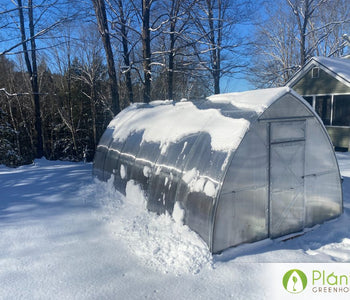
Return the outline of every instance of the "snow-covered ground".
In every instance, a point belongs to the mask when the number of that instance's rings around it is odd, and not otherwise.
[[[111,183],[96,182],[91,177],[91,164],[59,162],[37,160],[35,164],[12,169],[0,165],[0,299],[212,299],[260,299],[269,298],[265,293],[261,274],[266,274],[266,263],[286,262],[293,263],[311,262],[315,263],[350,262],[350,155],[346,153],[337,153],[344,182],[344,215],[315,228],[302,236],[286,241],[268,240],[227,250],[220,255],[210,255],[205,244],[181,222],[181,211],[177,211],[175,221],[168,215],[158,216],[146,211],[142,191],[132,182],[128,182],[126,198],[111,188]]]

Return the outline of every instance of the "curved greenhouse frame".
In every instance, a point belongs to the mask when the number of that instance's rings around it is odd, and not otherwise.
[[[288,87],[215,95],[203,101],[193,102],[154,101],[149,104],[134,104],[124,110],[113,119],[100,140],[94,160],[94,174],[100,179],[107,182],[113,174],[114,186],[124,194],[127,181],[132,180],[141,185],[147,197],[147,208],[158,213],[172,213],[176,202],[184,211],[184,223],[199,234],[214,253],[242,243],[277,237],[302,230],[340,215],[343,209],[341,179],[333,147],[322,123],[311,107],[302,98]]]

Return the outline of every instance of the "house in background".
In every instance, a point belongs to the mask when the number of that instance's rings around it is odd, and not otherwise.
[[[303,96],[306,101],[311,105],[321,118],[330,136],[334,146],[338,150],[349,150],[350,136],[350,58],[345,58],[312,57],[304,67],[291,78],[286,85],[292,88],[298,93]]]

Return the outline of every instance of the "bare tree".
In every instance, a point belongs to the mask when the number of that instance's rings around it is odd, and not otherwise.
[[[43,156],[45,151],[44,146],[44,138],[42,120],[42,101],[41,92],[38,80],[38,56],[48,50],[47,38],[49,33],[54,32],[62,24],[75,14],[71,8],[73,6],[68,7],[63,1],[51,0],[46,1],[22,0],[15,0],[2,4],[1,11],[2,17],[0,21],[0,29],[7,28],[12,30],[3,30],[2,33],[6,38],[0,40],[0,55],[15,55],[19,54],[23,55],[26,70],[22,74],[25,84],[28,80],[30,84],[26,93],[30,94],[34,108],[31,116],[27,116],[27,118],[32,117],[34,120],[34,128],[28,127],[28,130],[33,130],[35,138],[34,148],[35,156],[39,158]],[[19,89],[15,94],[21,94]],[[25,85],[19,88],[22,90]],[[9,20],[13,21],[10,24]]]
[[[321,8],[323,4],[329,0],[302,0],[304,1],[296,0],[286,0],[291,9],[291,10],[294,15],[296,19],[299,33],[299,46],[300,66],[303,66],[305,64],[307,57],[307,34],[309,26],[308,26],[315,12]]]
[[[124,74],[128,96],[128,102],[133,104],[134,100],[133,85],[131,73],[133,65],[131,57],[132,48],[132,44],[129,32],[131,31],[135,32],[136,31],[131,24],[133,20],[135,13],[134,9],[129,1],[119,0],[107,0],[108,5],[111,12],[112,18],[112,28],[115,32],[113,35],[122,46],[122,55],[123,59],[122,72]]]
[[[180,70],[176,70],[176,57],[180,55],[185,57],[185,52],[183,49],[191,47],[192,41],[186,37],[189,35],[185,32],[190,28],[191,15],[191,11],[198,0],[188,1],[176,0],[172,0],[170,4],[171,5],[167,5],[169,8],[167,13],[168,17],[168,31],[166,28],[164,33],[168,36],[168,48],[167,83],[167,95],[168,99],[174,99],[174,84],[175,86],[174,77],[175,73]]]
[[[198,31],[197,40],[194,44],[195,50],[202,65],[211,75],[213,80],[214,92],[216,94],[220,93],[220,80],[222,76],[234,73],[246,66],[246,62],[244,62],[244,57],[245,39],[240,30],[237,29],[237,26],[247,24],[250,20],[254,18],[254,8],[253,1],[212,0],[198,1],[198,9],[193,11],[195,23]],[[255,1],[255,5],[258,5],[258,1]]]
[[[284,85],[299,67],[299,56],[295,54],[299,52],[298,42],[296,38],[297,34],[297,25],[295,19],[282,3],[275,3],[275,6],[267,6],[266,13],[270,16],[274,16],[263,22],[259,26],[256,34],[255,47],[252,57],[251,66],[248,73],[248,77],[254,86],[262,88],[267,87]]]
[[[30,78],[33,100],[35,111],[35,119],[36,141],[36,158],[40,158],[44,155],[43,150],[42,123],[41,117],[40,102],[39,90],[38,85],[38,79],[36,51],[35,33],[33,11],[33,4],[32,0],[28,0],[28,14],[30,39],[30,45],[31,61],[29,58],[29,50],[27,46],[26,29],[24,22],[24,15],[23,11],[22,0],[17,0],[20,23],[21,38],[22,42],[23,52],[24,55],[28,73]]]
[[[119,96],[117,76],[115,66],[113,51],[111,46],[110,35],[107,19],[105,4],[104,0],[92,0],[94,7],[97,21],[98,25],[99,31],[101,35],[106,55],[110,85],[112,100],[112,109],[114,114],[117,114],[120,110]]]
[[[154,0],[142,0],[142,11],[141,15],[142,29],[142,44],[143,62],[144,82],[144,86],[143,99],[145,103],[149,103],[151,99],[151,82],[152,78],[151,73],[151,41],[150,20],[151,6]]]
[[[325,56],[340,56],[344,55],[344,51],[347,44],[342,37],[345,34],[349,32],[350,28],[350,8],[349,1],[345,0],[329,0],[323,4],[322,11],[315,16],[310,23],[309,37],[310,43],[309,51],[312,55]]]
[[[315,55],[332,56],[336,55],[340,56],[346,44],[341,40],[341,36],[349,30],[349,2],[345,0],[280,0],[276,1],[267,2],[266,11],[267,16],[257,30],[255,45],[255,53],[252,59],[249,77],[251,82],[257,87],[280,86],[285,84],[293,75],[297,71],[305,64],[308,59]]]
[[[127,90],[128,90],[129,99],[128,99],[130,103],[133,103],[134,99],[133,98],[133,92],[131,74],[131,64],[130,60],[129,43],[128,37],[127,22],[126,15],[125,17],[122,0],[118,0],[118,5],[120,16],[120,30],[122,38],[123,54],[123,58],[125,66],[124,75],[125,73]]]

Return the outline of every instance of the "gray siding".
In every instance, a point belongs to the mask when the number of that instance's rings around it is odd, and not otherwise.
[[[321,69],[319,73],[319,78],[312,78],[311,74],[312,68],[298,81],[291,86],[295,91],[301,95],[309,95],[332,94],[337,94],[350,93],[350,88],[338,80]]]

